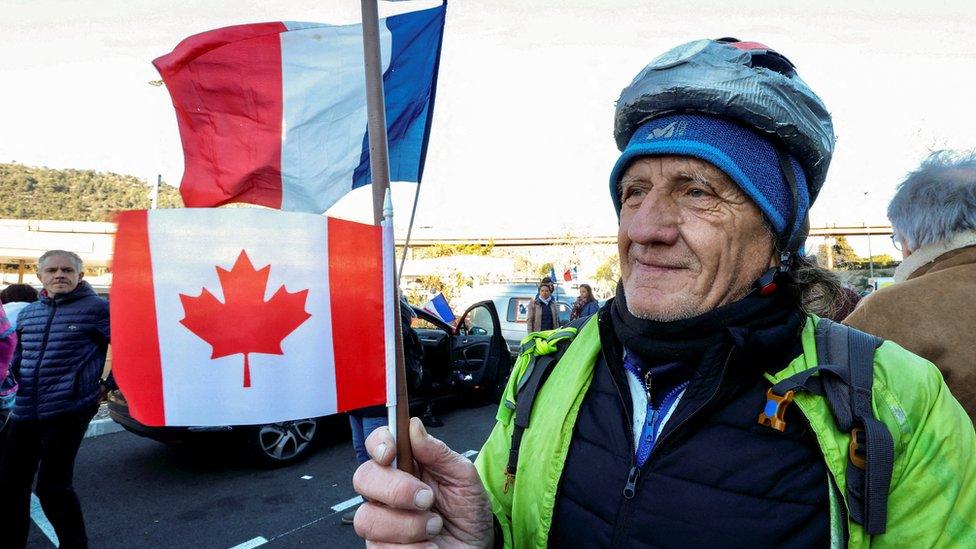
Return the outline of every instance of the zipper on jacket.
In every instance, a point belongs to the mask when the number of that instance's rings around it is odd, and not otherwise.
[[[645,418],[645,423],[649,425],[650,429],[647,441],[650,445],[650,449],[648,455],[648,460],[657,442],[657,438],[663,428],[660,422],[664,420],[673,410],[676,406],[677,400],[690,383],[689,381],[685,381],[672,389],[662,400],[658,407],[654,408],[649,399],[647,408],[650,410],[649,421]],[[640,442],[637,446],[637,452],[639,453],[644,441],[644,433],[642,428],[641,438]],[[638,459],[638,466],[642,466],[641,465]]]
[[[636,492],[636,484],[640,475],[640,470],[634,463],[631,467],[628,473],[628,477],[623,492],[624,497],[629,500],[635,496]]]
[[[632,499],[636,492],[636,483],[639,476],[639,471],[636,461],[636,445],[633,435],[633,421],[632,410],[628,409],[626,399],[624,399],[622,391],[616,378],[611,370],[610,377],[621,401],[627,423],[627,439],[629,443],[630,453],[630,469],[628,475],[628,479],[623,492],[625,498]],[[603,356],[603,360],[609,370],[611,364],[607,355],[607,351],[606,346],[601,345],[601,352]]]
[[[644,377],[644,384],[643,382],[646,398],[648,403],[652,403],[652,378],[651,373],[649,368]]]
[[[636,445],[633,435],[633,421],[632,410],[628,406],[616,377],[613,373],[607,351],[607,346],[601,344],[601,352],[607,369],[624,409],[624,414],[627,421],[627,437],[629,448],[630,467],[627,480],[623,490],[624,500],[617,514],[618,519],[614,527],[614,533],[611,543],[611,547],[620,547],[628,525],[631,512],[631,503],[636,494],[637,484],[640,478],[640,470],[636,462]]]
[[[647,460],[642,467],[637,467],[636,460],[636,449],[632,431],[628,431],[628,438],[631,448],[631,467],[624,490],[625,499],[618,514],[617,523],[614,528],[614,533],[611,543],[611,547],[626,547],[625,538],[629,525],[633,498],[635,497],[642,469],[648,466],[654,456],[656,450],[661,447],[661,442],[667,439],[666,435],[655,443]],[[666,434],[674,433],[690,419],[710,403],[717,395],[721,387],[728,366],[734,351],[734,347],[730,351],[723,365],[718,382],[715,389],[707,399],[697,408],[680,422]],[[611,371],[611,376],[625,410],[629,425],[633,426],[631,411],[626,409],[626,403],[618,383]],[[610,368],[610,362],[606,359],[605,346],[602,350],[607,367]]]

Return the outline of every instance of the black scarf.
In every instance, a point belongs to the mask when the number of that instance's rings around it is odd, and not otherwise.
[[[668,322],[645,320],[635,317],[628,311],[622,283],[618,283],[617,292],[610,309],[613,330],[620,343],[628,350],[635,353],[647,364],[678,362],[694,367],[700,363],[705,354],[732,344],[751,358],[760,359],[761,363],[773,362],[798,344],[798,335],[805,321],[805,315],[796,300],[785,291],[781,290],[766,298],[753,292],[738,301],[718,308],[696,317]]]

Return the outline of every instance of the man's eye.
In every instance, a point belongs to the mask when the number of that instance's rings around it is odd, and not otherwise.
[[[703,198],[709,196],[709,194],[706,190],[699,188],[693,188],[688,191],[688,195],[694,198]]]
[[[639,199],[644,197],[646,193],[646,190],[639,187],[632,187],[625,190],[624,195],[625,201],[629,201],[632,199]]]

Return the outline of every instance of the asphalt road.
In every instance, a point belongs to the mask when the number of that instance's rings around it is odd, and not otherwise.
[[[76,462],[75,485],[84,509],[91,548],[171,547],[231,548],[268,547],[359,547],[363,545],[351,526],[340,526],[340,512],[332,509],[356,497],[350,480],[357,465],[347,432],[327,436],[308,460],[291,466],[270,470],[257,468],[229,441],[190,447],[172,447],[125,432],[84,440]],[[459,452],[478,450],[492,428],[495,406],[484,406],[476,408],[459,408],[439,414],[446,426],[429,430]],[[33,523],[28,547],[49,548],[54,546],[38,525]]]

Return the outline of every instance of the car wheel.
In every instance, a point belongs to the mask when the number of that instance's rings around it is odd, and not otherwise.
[[[271,467],[287,465],[296,462],[308,454],[318,433],[318,421],[314,419],[302,419],[258,426],[252,429],[248,434],[246,442],[254,456],[260,464]]]

